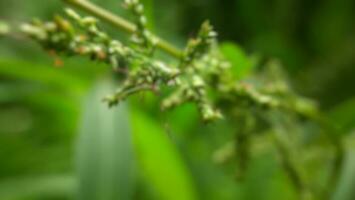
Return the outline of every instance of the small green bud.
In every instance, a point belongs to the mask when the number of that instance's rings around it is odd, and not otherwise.
[[[99,22],[98,21],[96,18],[92,17],[83,17],[81,21],[83,25],[88,26],[97,26],[95,25]]]
[[[22,24],[20,28],[22,32],[23,32],[29,35],[29,36],[41,41],[46,40],[48,36],[45,30],[42,29],[38,27],[34,26],[30,24]]]
[[[213,109],[210,105],[206,103],[202,103],[201,108],[201,112],[203,120],[207,122],[212,121],[219,119],[223,118],[222,117],[221,113],[218,111]]]
[[[200,87],[204,87],[205,85],[204,81],[203,80],[200,76],[196,75],[195,74],[192,78],[192,83],[193,87],[199,88]]]
[[[2,36],[6,35],[10,33],[10,27],[7,23],[0,21],[0,36]]]
[[[135,6],[135,12],[138,13],[143,13],[144,11],[144,6],[141,4],[137,4],[139,5]]]
[[[103,100],[105,102],[107,102],[109,107],[112,107],[118,104],[119,100],[118,102],[118,98],[117,98],[113,95],[108,95],[110,96],[106,96]]]
[[[65,11],[68,16],[77,21],[80,21],[81,20],[81,16],[76,12],[73,10],[69,8],[66,8]]]

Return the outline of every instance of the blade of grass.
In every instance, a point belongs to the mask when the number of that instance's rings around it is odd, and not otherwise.
[[[141,112],[133,109],[132,114],[133,129],[134,137],[134,142],[140,166],[142,170],[143,175],[150,185],[151,184],[158,196],[163,200],[167,199],[172,200],[192,200],[197,199],[197,197],[193,181],[189,171],[174,145],[169,139],[166,133],[164,133],[163,129],[152,120]]]
[[[134,184],[134,157],[131,142],[131,134],[129,124],[128,115],[125,103],[109,109],[107,105],[102,102],[102,98],[113,91],[111,82],[100,82],[95,87],[90,94],[85,105],[83,119],[77,148],[77,165],[79,180],[79,199],[88,200],[116,199],[125,200],[132,199]]]

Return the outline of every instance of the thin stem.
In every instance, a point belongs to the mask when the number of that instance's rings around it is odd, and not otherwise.
[[[324,191],[324,195],[323,199],[331,199],[334,194],[336,187],[339,182],[340,177],[343,169],[344,157],[344,150],[342,146],[343,145],[337,145],[335,151],[335,159],[333,162],[333,168],[330,174],[330,176],[327,182],[326,187]]]
[[[333,167],[330,173],[329,179],[327,181],[326,186],[324,190],[323,197],[323,199],[331,199],[332,196],[335,191],[336,187],[336,186],[339,182],[343,169],[344,162],[345,152],[344,146],[342,140],[342,134],[340,133],[336,133],[338,132],[331,122],[321,117],[320,113],[316,113],[318,114],[314,117],[314,121],[318,122],[320,126],[322,126],[328,138],[333,146],[335,155],[333,163]]]
[[[136,30],[136,26],[132,23],[123,18],[112,13],[86,0],[61,0],[68,4],[75,7],[80,9],[93,15],[121,30],[128,33],[132,33]],[[158,40],[157,47],[162,50],[174,57],[179,58],[181,57],[181,51],[177,48],[168,42],[156,36],[155,36]]]
[[[301,173],[292,159],[292,156],[290,151],[287,146],[282,139],[277,131],[278,130],[275,130],[273,136],[274,142],[276,146],[278,152],[280,156],[281,163],[284,170],[288,175],[288,178],[289,176],[291,182],[297,191],[299,195],[299,199],[302,200],[308,200],[313,199],[311,191],[310,191],[302,177]]]

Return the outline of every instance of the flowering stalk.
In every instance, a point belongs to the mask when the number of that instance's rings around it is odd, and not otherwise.
[[[251,155],[249,156],[252,133],[256,131],[256,125],[263,123],[268,124],[267,129],[277,132],[277,126],[270,120],[268,115],[281,113],[285,115],[304,119],[318,123],[319,113],[315,104],[311,101],[296,94],[287,83],[278,62],[271,62],[266,66],[265,70],[246,80],[236,80],[230,74],[231,64],[224,59],[218,48],[217,34],[209,22],[204,22],[201,26],[196,37],[189,39],[185,48],[181,51],[154,35],[147,29],[143,5],[137,0],[125,0],[125,8],[132,13],[135,18],[135,25],[85,0],[62,0],[71,5],[84,10],[126,32],[130,33],[132,43],[124,44],[110,36],[100,29],[97,18],[89,16],[84,18],[71,9],[66,10],[67,17],[57,16],[51,21],[47,22],[36,20],[22,26],[22,30],[46,49],[62,54],[72,56],[87,56],[94,60],[106,63],[112,66],[115,71],[126,72],[125,77],[113,94],[107,96],[103,99],[110,106],[116,105],[130,96],[143,91],[151,91],[156,92],[169,87],[170,93],[161,100],[161,109],[170,109],[185,103],[190,102],[195,104],[203,120],[207,122],[227,118],[237,121],[242,128],[237,133],[235,144],[237,148],[227,148],[238,156],[240,169],[244,169]],[[284,170],[288,173],[295,188],[309,196],[309,190],[295,164],[289,157],[290,153],[288,148],[276,137],[274,143],[280,153]],[[340,141],[333,143],[337,152],[335,165],[330,181],[338,180],[343,156],[342,146]],[[163,50],[179,60],[178,64],[174,66],[153,56],[156,48]]]
[[[106,10],[101,8],[94,4],[86,0],[61,0],[64,2],[74,7],[87,12],[100,19],[107,22],[117,28],[125,32],[130,33],[130,34],[135,32],[136,30],[136,25],[133,24],[125,19],[113,14]],[[177,58],[180,58],[181,54],[180,50],[164,40],[160,38],[156,37],[158,40],[156,45],[159,48],[170,55]]]

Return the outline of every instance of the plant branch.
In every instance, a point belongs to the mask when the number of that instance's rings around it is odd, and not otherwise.
[[[52,21],[45,23],[33,23],[24,25],[24,32],[40,43],[45,48],[54,48],[57,52],[69,55],[84,55],[96,60],[110,64],[115,68],[128,69],[127,78],[116,94],[105,99],[111,106],[131,95],[140,91],[149,90],[156,91],[160,86],[169,85],[174,89],[169,96],[162,101],[162,108],[171,108],[186,102],[192,102],[196,104],[204,121],[216,120],[222,117],[219,110],[214,107],[214,102],[222,102],[218,105],[229,105],[227,109],[233,112],[241,105],[251,112],[250,105],[254,106],[264,112],[273,111],[279,111],[315,121],[324,128],[327,135],[334,145],[336,154],[333,168],[324,193],[325,198],[330,196],[333,191],[341,173],[344,157],[344,148],[341,141],[341,136],[335,134],[336,130],[328,122],[324,121],[313,105],[302,98],[298,98],[287,85],[281,73],[274,69],[277,65],[266,73],[261,74],[266,76],[261,78],[260,83],[267,83],[265,87],[260,87],[246,84],[241,81],[237,83],[233,76],[228,76],[229,64],[225,62],[219,54],[213,50],[216,34],[207,22],[203,24],[196,38],[191,38],[183,52],[164,40],[154,36],[157,41],[156,46],[172,56],[182,61],[178,67],[173,67],[151,56],[152,55],[124,45],[110,37],[96,26],[96,19],[93,23],[86,17],[82,18],[72,10],[73,14],[69,12],[70,21],[57,17]],[[275,122],[274,120],[280,121],[280,117],[275,118],[267,114],[265,121],[269,121],[271,126],[275,127],[274,141],[282,162],[282,166],[302,199],[311,199],[317,196],[303,175],[303,170],[297,164],[292,148],[280,132],[289,132],[288,127]],[[143,16],[143,9],[133,12],[141,20],[134,24],[86,0],[61,0],[72,6],[87,12],[108,23],[122,31],[132,34],[137,34],[142,40],[149,38],[143,34],[146,29]],[[237,152],[240,158],[240,166],[244,169],[248,156],[248,136],[244,130],[237,137]],[[254,122],[247,120],[248,116],[243,113],[246,121],[245,128],[253,127]],[[210,89],[219,94],[217,99],[212,99],[208,93]],[[150,50],[149,46],[144,43],[138,43],[143,50]],[[79,26],[79,32],[88,37],[82,37],[74,31]],[[74,26],[69,29],[71,20]],[[182,79],[175,79],[178,75]],[[255,116],[255,120],[259,119]]]
[[[335,159],[333,162],[333,168],[330,174],[330,176],[327,182],[326,189],[325,187],[324,194],[324,199],[331,199],[332,196],[336,189],[336,187],[339,182],[340,177],[342,173],[344,160],[344,150],[342,145],[341,144],[337,144],[335,148]]]
[[[273,134],[273,137],[276,148],[280,156],[281,163],[284,170],[287,173],[290,180],[293,185],[297,191],[299,195],[299,199],[302,200],[307,200],[312,199],[312,194],[308,187],[307,186],[301,175],[301,173],[294,162],[293,162],[291,153],[287,146],[288,146],[283,140],[280,136],[280,132],[279,134],[276,129]]]
[[[61,0],[68,4],[91,14],[121,30],[128,33],[132,33],[136,30],[136,26],[132,23],[96,5],[86,0]],[[158,48],[164,51],[172,56],[177,58],[180,59],[181,55],[182,54],[180,50],[168,42],[156,36],[154,37],[158,39],[157,46]]]
[[[324,128],[326,135],[331,142],[333,146],[334,150],[334,158],[333,165],[331,170],[330,175],[326,183],[326,187],[325,187],[323,195],[323,199],[330,199],[335,191],[336,187],[336,186],[339,182],[339,180],[343,171],[345,152],[344,146],[342,140],[342,134],[337,132],[339,131],[334,127],[332,123],[324,118],[318,112],[317,115],[313,117],[313,120],[319,123],[320,126]]]

